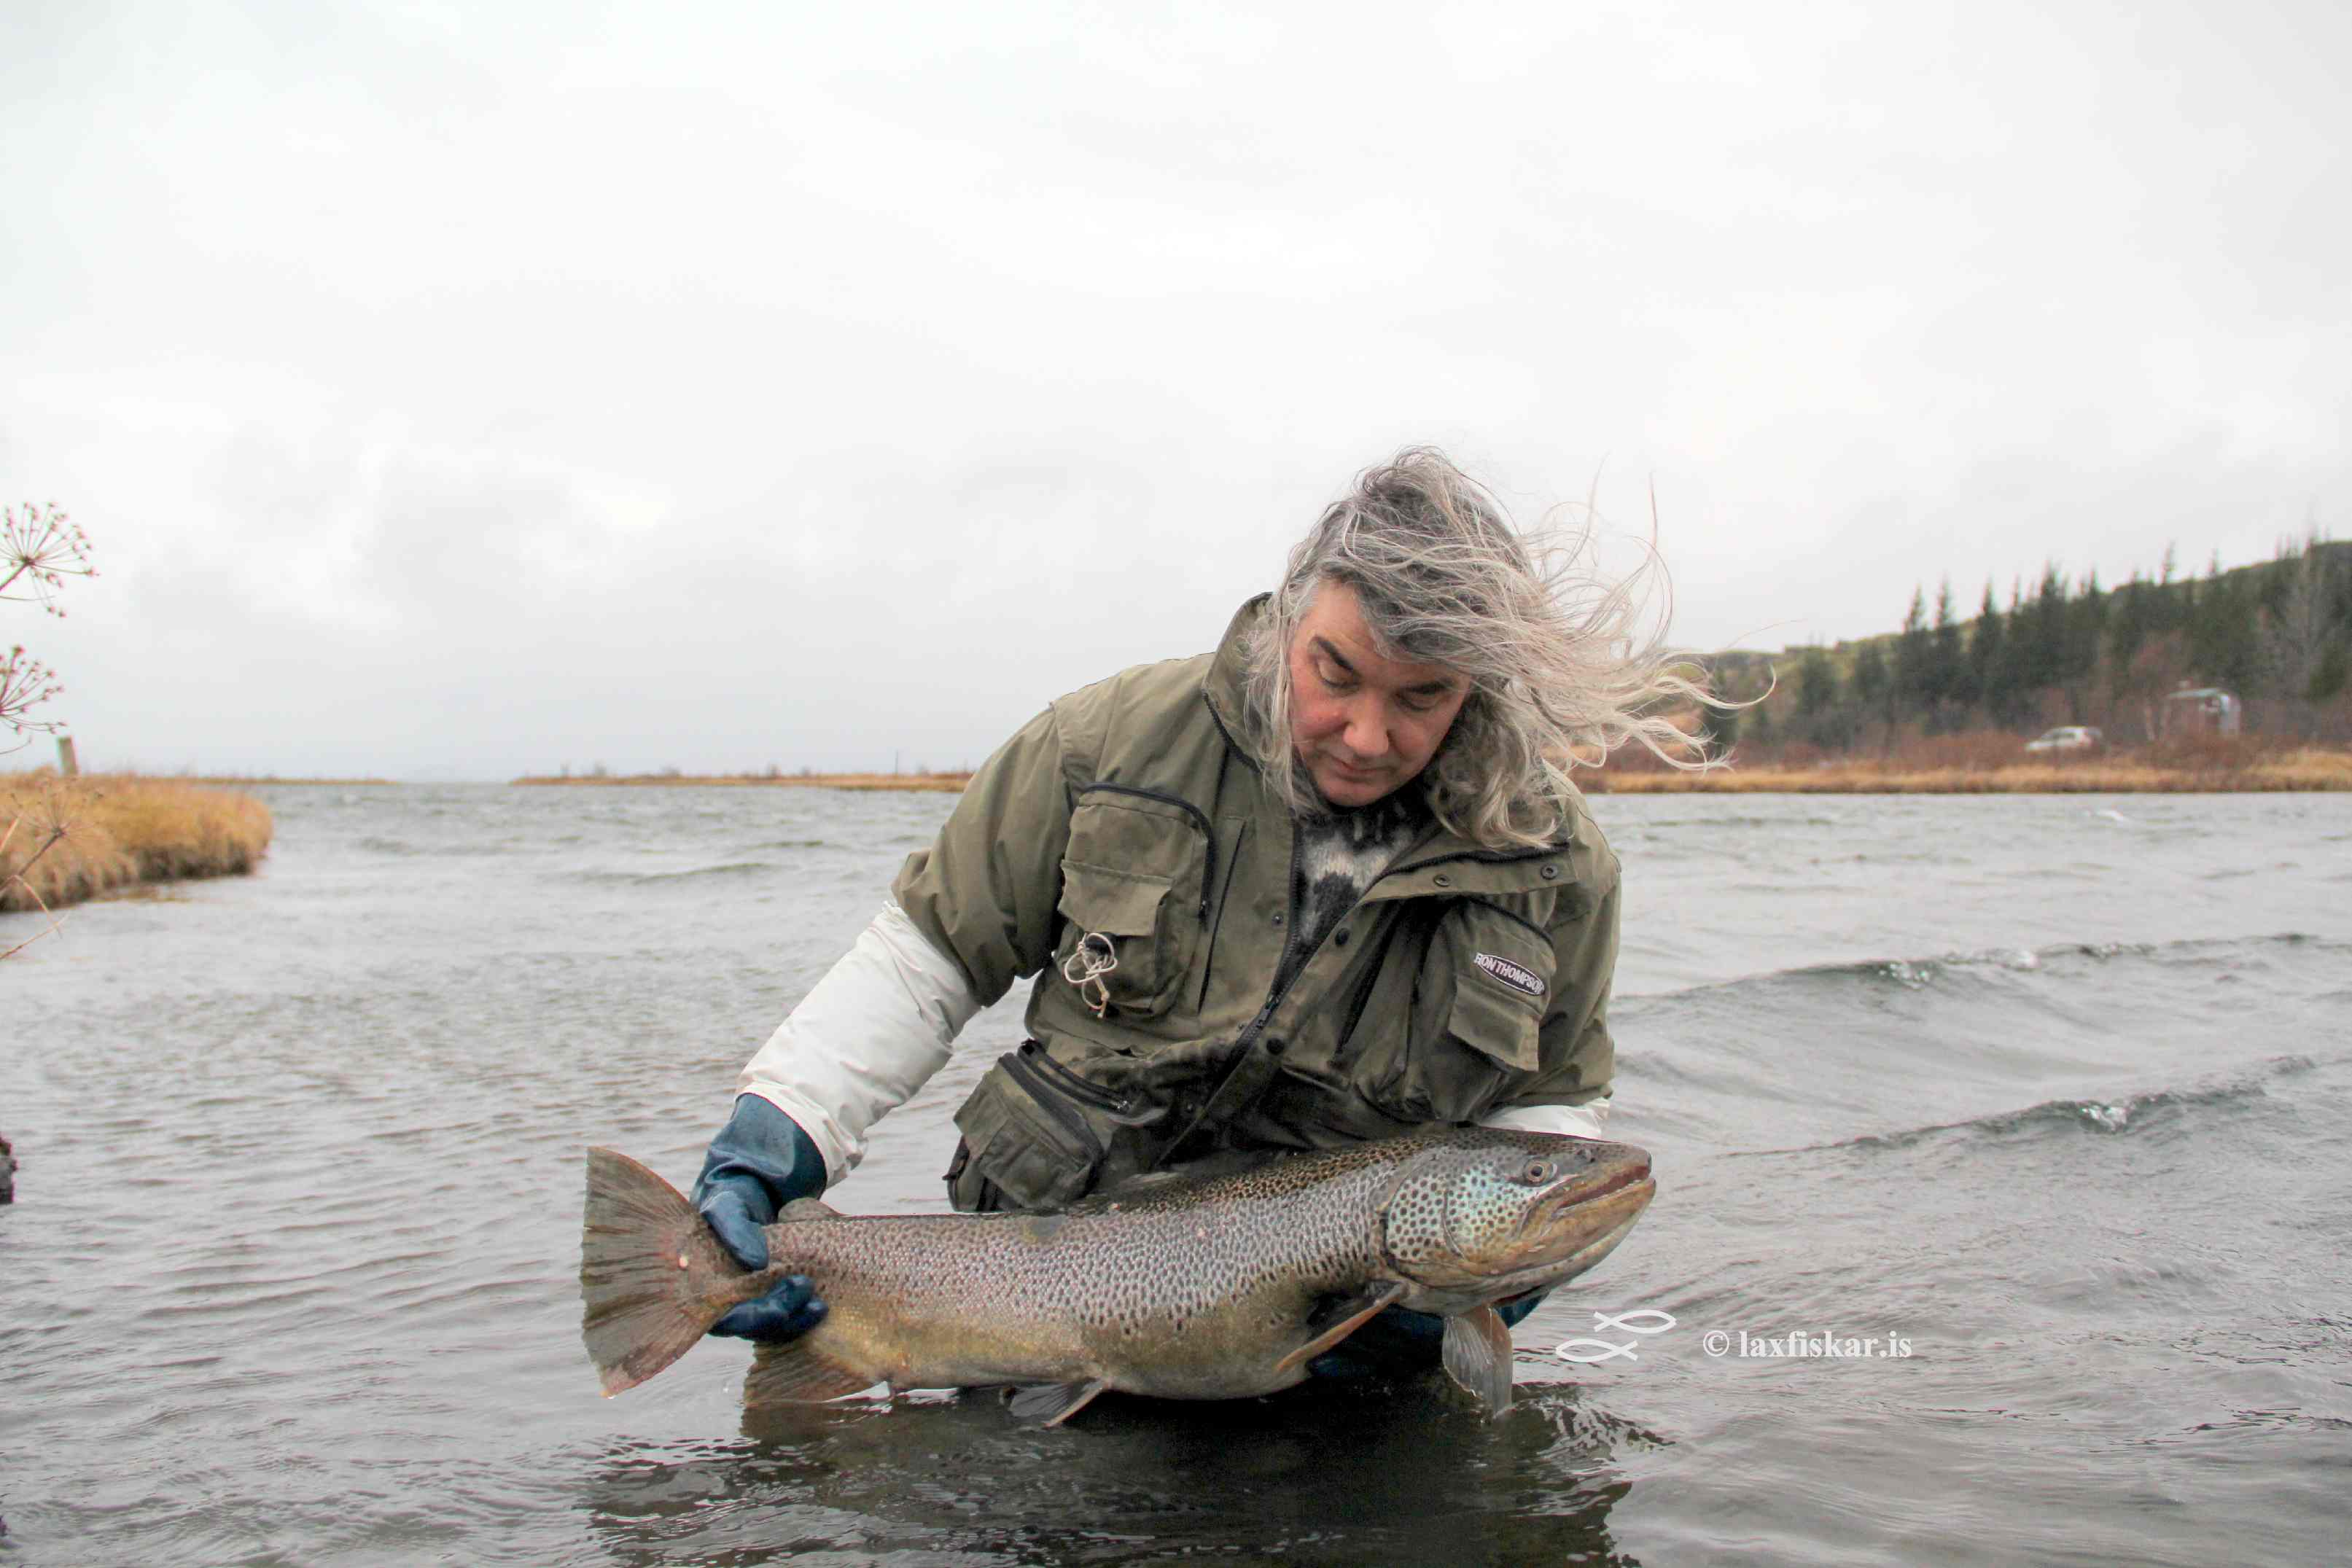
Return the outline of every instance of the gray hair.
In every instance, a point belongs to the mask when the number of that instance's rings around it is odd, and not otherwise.
[[[1593,529],[1517,531],[1493,496],[1433,447],[1413,447],[1363,473],[1291,552],[1286,573],[1258,621],[1248,652],[1244,728],[1284,800],[1296,811],[1306,791],[1292,753],[1290,645],[1318,586],[1331,580],[1351,588],[1383,656],[1441,665],[1467,677],[1472,687],[1444,741],[1420,779],[1435,818],[1455,834],[1488,849],[1530,847],[1557,841],[1568,824],[1574,768],[1596,766],[1619,746],[1637,742],[1675,768],[1706,768],[1705,740],[1661,710],[1669,704],[1709,706],[1707,696],[1683,674],[1687,659],[1664,646],[1665,613],[1651,635],[1641,637],[1646,577],[1664,571],[1654,549],[1631,576],[1609,581],[1593,562]]]

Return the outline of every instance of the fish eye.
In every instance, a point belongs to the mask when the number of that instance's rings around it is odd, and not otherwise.
[[[1538,1186],[1549,1181],[1557,1172],[1557,1166],[1551,1161],[1541,1159],[1534,1159],[1526,1164],[1517,1175],[1517,1179],[1525,1185]]]

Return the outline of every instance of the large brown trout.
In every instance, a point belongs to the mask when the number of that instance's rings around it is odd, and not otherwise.
[[[887,1384],[893,1389],[1012,1385],[1017,1415],[1056,1425],[1107,1388],[1164,1397],[1222,1398],[1263,1395],[1303,1381],[1308,1363],[1391,1303],[1446,1318],[1441,1359],[1450,1375],[1497,1413],[1510,1403],[1512,1343],[1493,1303],[1558,1284],[1591,1268],[1624,1238],[1654,1193],[1647,1153],[1628,1145],[1516,1131],[1449,1129],[1277,1158],[1238,1174],[1152,1176],[1057,1213],[846,1218],[813,1199],[793,1203],[766,1232],[772,1266],[748,1272],[719,1247],[687,1198],[653,1172],[610,1149],[590,1150],[582,1271],[584,1340],[609,1396],[652,1377],[691,1346],[724,1312],[793,1274],[807,1274],[831,1310],[817,1329],[783,1345],[761,1345],[745,1385],[746,1404],[824,1401]]]

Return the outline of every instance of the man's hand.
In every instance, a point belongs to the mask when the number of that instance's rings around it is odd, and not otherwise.
[[[798,1124],[761,1096],[739,1096],[731,1118],[712,1141],[690,1197],[721,1246],[749,1270],[768,1268],[770,1257],[764,1230],[785,1204],[823,1192],[826,1172],[821,1155]],[[737,1305],[713,1324],[710,1333],[773,1343],[796,1337],[822,1322],[827,1310],[806,1277],[794,1275],[781,1281],[766,1294]]]

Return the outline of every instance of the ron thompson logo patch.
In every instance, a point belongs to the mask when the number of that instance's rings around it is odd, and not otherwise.
[[[1546,982],[1542,977],[1526,967],[1496,955],[1481,952],[1475,955],[1474,964],[1490,976],[1507,985],[1531,997],[1541,998],[1546,992]]]

